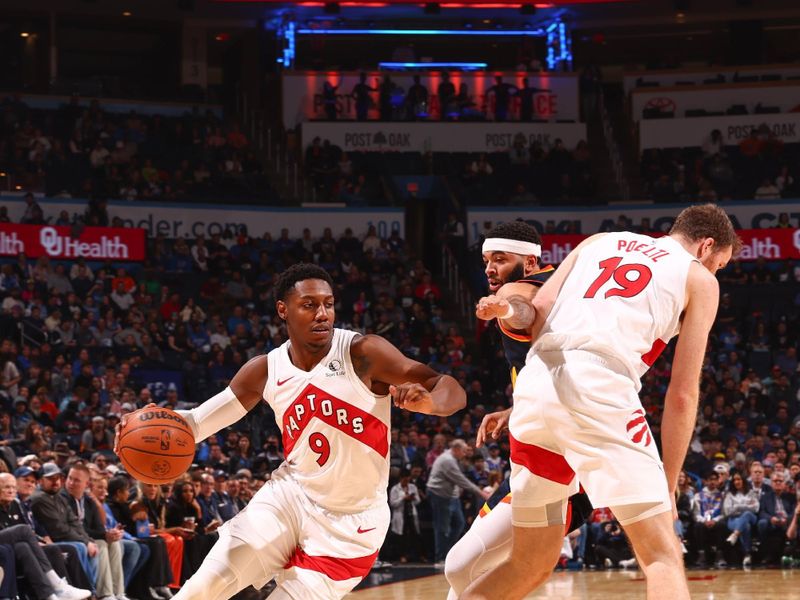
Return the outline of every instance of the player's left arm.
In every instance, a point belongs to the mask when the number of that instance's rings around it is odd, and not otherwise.
[[[535,315],[532,300],[539,288],[534,285],[516,282],[511,282],[505,284],[498,289],[496,294],[484,297],[479,300],[476,307],[476,316],[482,320],[501,319],[506,327],[518,331],[527,331],[533,323]]]
[[[678,477],[684,461],[696,420],[702,366],[709,334],[717,313],[719,296],[719,286],[715,277],[701,265],[694,263],[690,269],[687,285],[687,302],[673,360],[671,379],[665,397],[665,406],[661,430],[664,468],[670,492],[674,495],[677,485]]]
[[[366,376],[372,381],[386,384],[395,405],[406,410],[439,416],[448,416],[466,407],[466,393],[452,376],[438,373],[429,367],[405,356],[391,343],[378,335],[366,335],[355,341],[351,346],[351,355],[356,372],[362,379]]]

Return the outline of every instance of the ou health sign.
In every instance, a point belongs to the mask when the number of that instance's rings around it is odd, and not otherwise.
[[[124,228],[86,227],[77,229],[69,226],[29,225],[2,223],[0,227],[0,256],[15,256],[22,253],[31,258],[46,256],[56,259],[72,259],[83,258],[90,260],[138,261],[145,258],[145,233],[144,229]]]

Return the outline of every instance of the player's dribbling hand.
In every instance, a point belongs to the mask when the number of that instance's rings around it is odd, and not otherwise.
[[[510,306],[508,301],[495,295],[490,295],[480,299],[476,306],[476,317],[482,320],[491,320],[497,318],[501,318],[505,317],[509,310]]]
[[[416,412],[422,412],[431,411],[433,407],[433,400],[430,392],[425,387],[418,383],[405,383],[398,385],[389,385],[389,392],[392,398],[394,405],[399,408]]]
[[[481,447],[491,434],[492,439],[497,440],[503,432],[507,429],[512,409],[510,408],[505,410],[491,413],[485,415],[478,429],[476,437],[476,448]]]
[[[115,454],[118,454],[118,444],[120,433],[130,417],[133,412],[127,413],[121,416],[120,420],[115,427],[115,433],[113,450]],[[149,403],[143,408],[153,408],[157,406],[155,403]]]

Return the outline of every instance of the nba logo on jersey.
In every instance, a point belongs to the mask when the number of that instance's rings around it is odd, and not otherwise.
[[[627,424],[627,429],[629,437],[634,443],[639,444],[643,441],[645,447],[649,446],[652,441],[652,437],[642,409],[639,409],[634,412]]]

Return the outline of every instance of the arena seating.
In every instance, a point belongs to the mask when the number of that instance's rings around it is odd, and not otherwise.
[[[0,105],[4,117],[0,126],[0,168],[13,188],[45,192],[48,196],[101,197],[137,200],[270,202],[277,203],[278,198],[263,173],[262,165],[253,152],[250,142],[235,123],[225,123],[209,111],[188,113],[180,117],[149,116],[135,113],[120,114],[105,111],[96,100],[87,108],[70,101],[57,110],[31,109],[15,94],[5,97]]]

